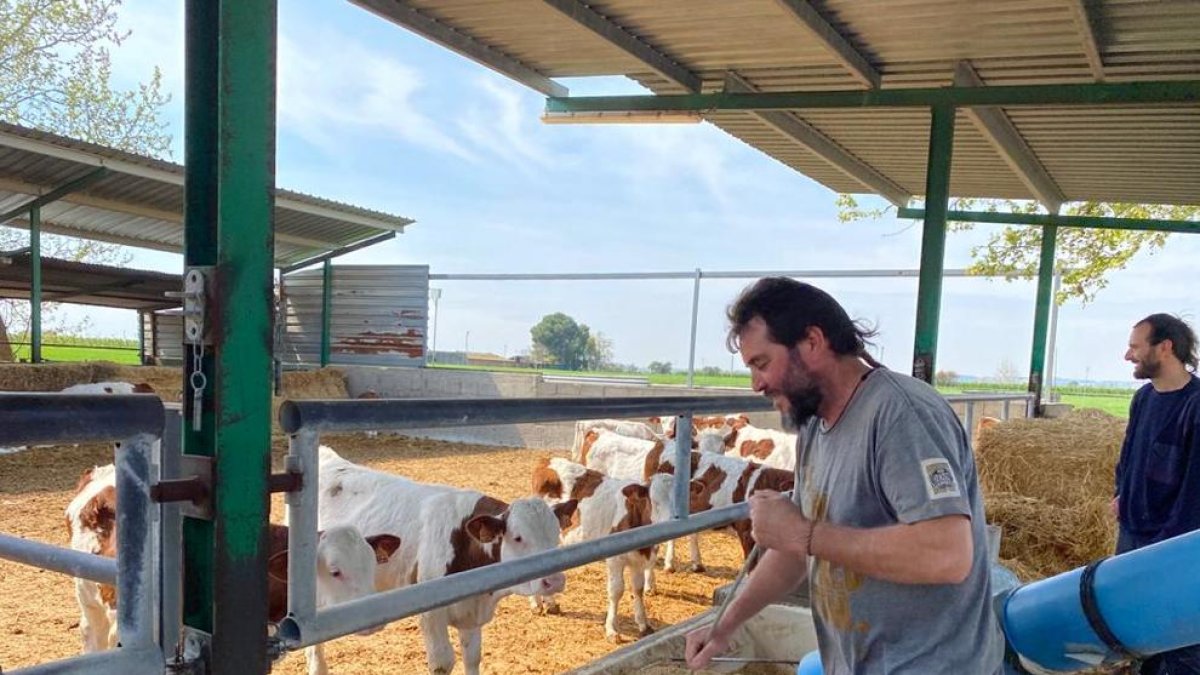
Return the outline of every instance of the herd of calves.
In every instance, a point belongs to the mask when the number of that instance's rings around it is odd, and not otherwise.
[[[578,422],[571,457],[538,460],[532,472],[533,496],[507,503],[476,491],[419,482],[354,464],[324,445],[320,448],[316,588],[318,609],[505,560],[511,560],[671,518],[675,430],[653,418],[647,422],[600,420]],[[746,416],[696,417],[693,423],[689,509],[693,513],[740,502],[758,489],[791,490],[796,436],[751,426]],[[508,594],[526,595],[536,612],[558,613],[557,595],[565,590],[565,574],[557,574],[471,598],[420,615],[430,673],[451,673],[456,659],[448,628],[456,627],[466,674],[478,674],[482,655],[482,627],[492,618],[498,601]],[[113,557],[116,550],[116,497],[113,465],[86,470],[66,511],[72,549]],[[604,625],[607,639],[617,642],[616,610],[625,587],[624,571],[629,568],[635,621],[641,636],[651,633],[642,595],[654,589],[655,548],[634,551],[607,559],[608,607]],[[85,653],[116,647],[115,589],[89,580],[75,579]],[[287,611],[287,526],[271,525],[269,542],[269,620],[278,623]],[[309,674],[328,673],[326,660],[320,645],[306,650]],[[748,521],[731,526],[747,555],[752,545]],[[691,537],[692,571],[704,572],[696,534]],[[667,542],[663,569],[677,570],[672,542]]]

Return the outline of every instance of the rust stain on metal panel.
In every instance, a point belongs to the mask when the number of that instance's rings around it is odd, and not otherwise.
[[[398,353],[403,354],[411,358],[421,358],[424,353],[424,333],[416,329],[410,329],[402,332],[385,332],[365,331],[356,335],[340,337],[333,347],[334,351],[341,353],[360,354],[377,354]]]
[[[395,312],[400,320],[408,319],[425,319],[424,312],[418,309],[405,309]]]

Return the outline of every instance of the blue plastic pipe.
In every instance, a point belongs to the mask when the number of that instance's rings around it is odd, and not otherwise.
[[[1200,532],[1194,532],[1108,559],[1095,570],[1093,585],[1098,612],[1113,634],[1127,649],[1142,655],[1150,655],[1200,643],[1200,575],[1196,572],[1200,557]],[[1024,657],[1047,669],[1072,671],[1095,665],[1098,659],[1111,660],[1119,658],[1092,629],[1082,609],[1080,583],[1084,567],[1016,589],[1004,603],[1000,618],[1011,646]]]

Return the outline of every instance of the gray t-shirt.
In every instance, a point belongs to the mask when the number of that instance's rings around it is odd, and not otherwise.
[[[984,510],[972,454],[964,428],[946,401],[931,387],[915,379],[878,368],[865,377],[841,418],[829,429],[816,417],[801,435],[797,467],[800,506],[808,518],[862,529],[922,521],[952,514],[966,515],[971,519],[974,547],[972,571],[965,582],[955,585],[901,584],[870,578],[824,560],[809,558],[810,593],[822,661],[826,675],[990,675],[1001,672],[1004,644],[992,608]]]

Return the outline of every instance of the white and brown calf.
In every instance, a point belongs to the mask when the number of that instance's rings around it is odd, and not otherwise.
[[[401,541],[393,535],[378,535],[364,538],[358,529],[351,526],[339,526],[320,532],[317,545],[316,590],[317,607],[320,608],[364,597],[373,592],[376,565],[385,563],[399,547]],[[117,546],[115,468],[111,464],[87,470],[81,477],[74,497],[66,509],[67,523],[73,550],[115,558]],[[76,597],[81,611],[80,627],[86,654],[112,648],[117,645],[116,605],[118,601],[115,587],[92,581],[75,578]],[[268,587],[268,620],[276,623],[283,619],[287,610],[288,527],[271,524],[269,530]],[[324,675],[329,672],[321,644],[306,650],[309,675]]]
[[[631,480],[607,477],[596,471],[562,458],[542,459],[533,470],[533,491],[552,504],[574,499],[578,505],[574,515],[562,528],[562,544],[572,544],[592,540],[646,525],[670,520],[673,477],[662,474],[655,475],[648,485]],[[653,582],[654,546],[611,557],[606,560],[608,604],[605,622],[605,633],[608,641],[617,642],[616,620],[620,599],[625,589],[624,572],[629,569],[634,615],[640,637],[652,633],[645,611],[644,595]],[[560,613],[553,597],[531,597],[531,606],[551,614]]]
[[[560,526],[571,519],[577,502],[567,501],[552,507],[540,498],[519,499],[509,504],[475,491],[417,482],[352,464],[324,445],[320,448],[319,524],[353,523],[361,529],[385,528],[398,534],[403,543],[398,554],[377,568],[376,590],[387,590],[434,579],[506,560],[512,560],[551,550],[558,545]],[[420,621],[430,673],[447,674],[454,669],[455,653],[447,632],[450,626],[457,628],[466,675],[479,675],[482,654],[482,627],[492,619],[498,600],[511,593],[528,596],[560,594],[565,586],[565,575],[557,573],[494,592],[476,596],[421,614]]]
[[[117,395],[140,394],[146,393],[151,394],[156,393],[152,386],[146,383],[131,383],[120,381],[106,381],[95,383],[85,383],[68,386],[59,392],[65,394],[112,394]]]
[[[651,441],[661,440],[662,436],[654,426],[661,425],[657,418],[650,418],[649,422],[613,419],[583,420],[575,422],[575,430],[571,453],[572,461],[583,463],[583,446],[590,432],[597,432],[605,430],[624,436]]]
[[[690,506],[695,511],[723,507],[742,502],[756,491],[765,489],[781,492],[792,490],[794,485],[794,472],[765,466],[733,457],[709,453],[695,453],[690,454],[693,482],[704,485],[696,499],[701,504]],[[674,474],[674,455],[663,452],[647,457],[646,476],[651,476],[655,472]],[[750,533],[750,521],[746,519],[732,523],[729,527],[738,538],[744,555],[748,555],[754,543]],[[689,539],[692,558],[691,570],[701,572],[705,570],[700,555],[698,535],[692,535]],[[664,556],[664,570],[676,570],[673,542],[668,542]]]
[[[797,450],[797,435],[772,429],[759,428],[749,424],[748,418],[741,416],[730,420],[731,433],[726,437],[725,454],[760,463],[770,467],[791,471],[795,469]]]

